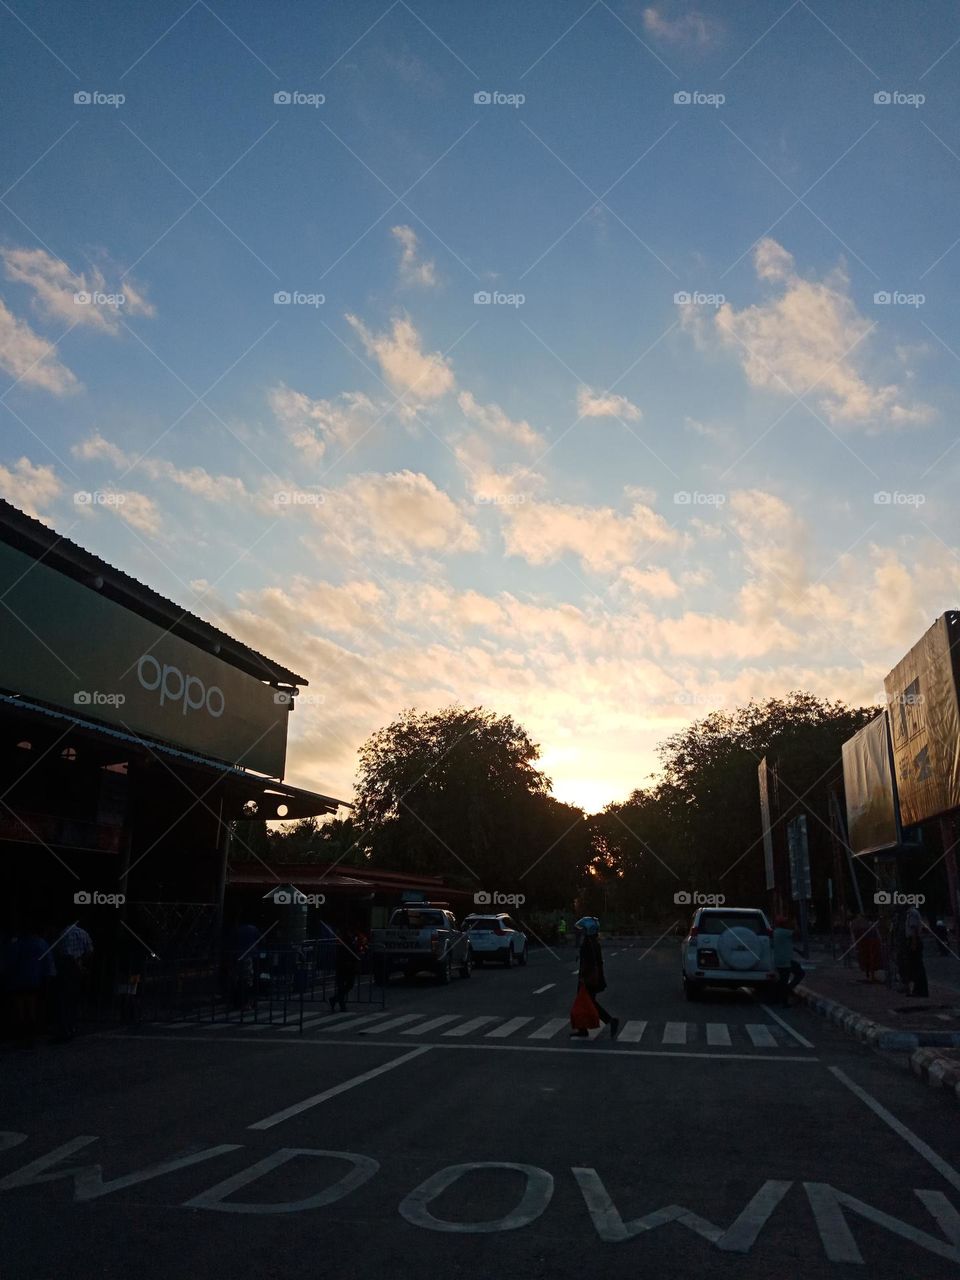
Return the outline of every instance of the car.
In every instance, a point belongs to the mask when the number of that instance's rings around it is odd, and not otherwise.
[[[684,993],[688,1000],[697,1000],[708,987],[731,988],[747,986],[773,993],[779,976],[773,963],[772,930],[764,911],[753,908],[731,908],[723,907],[700,907],[694,913],[689,931],[681,943],[681,976]]]
[[[432,972],[441,984],[449,984],[455,967],[462,978],[470,978],[473,965],[473,955],[466,929],[458,929],[454,915],[445,903],[417,903],[404,904],[393,912],[387,927],[371,931],[370,947],[375,981],[384,985],[394,971],[401,970],[410,978],[421,972]]]
[[[523,965],[527,963],[527,937],[507,913],[473,914],[465,917],[462,926],[463,931],[468,934],[474,964],[479,967],[488,961],[498,961],[509,968],[516,964]]]

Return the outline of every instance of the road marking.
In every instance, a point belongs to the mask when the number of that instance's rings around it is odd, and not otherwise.
[[[318,1031],[328,1029],[334,1033],[344,1030],[349,1026],[352,1028],[384,1018],[388,1016],[384,1010],[379,1013],[368,1015],[358,1018],[354,1018],[350,1021],[342,1022],[337,1025],[328,1028],[324,1026],[318,1027]]]
[[[430,1019],[421,1025],[406,1029],[402,1034],[412,1036],[424,1034],[446,1024],[456,1021],[460,1015],[443,1015]]]
[[[760,1048],[777,1048],[777,1042],[768,1027],[764,1024],[746,1024],[745,1028],[754,1046]]]
[[[252,1130],[265,1130],[349,1090],[367,1082],[430,1051],[432,1046],[423,1045],[415,1048],[390,1061],[329,1089],[317,1094],[248,1126]]]
[[[533,994],[540,994],[555,987],[557,983],[550,983],[537,989],[533,991]]]
[[[814,1049],[815,1045],[798,1032],[784,1019],[780,1016],[771,1008],[761,1003],[760,1007],[804,1047]]]
[[[313,1015],[309,1019],[305,1018],[303,1024],[304,1029],[318,1029],[332,1025],[355,1021],[357,1015],[351,1012],[346,1013],[332,1014],[328,1013]],[[281,1027],[280,1030],[288,1033],[299,1030],[297,1023]]]
[[[544,1040],[552,1038],[562,1028],[569,1027],[569,1018],[555,1018],[548,1021],[535,1031],[530,1034],[526,1039],[539,1040]]]
[[[601,1055],[696,1059],[716,1061],[743,1061],[772,1065],[791,1063],[820,1064],[820,1058],[807,1055],[732,1053],[714,1053],[698,1051],[624,1049],[618,1046],[592,1049],[590,1056]],[[582,1053],[582,1048],[525,1044],[503,1044],[487,1045],[480,1041],[447,1044],[439,1041],[420,1047],[424,1050],[485,1050],[536,1053]],[[227,1037],[193,1036],[190,1042],[218,1044],[231,1043],[264,1046],[265,1040],[239,1036]],[[366,1047],[407,1049],[405,1042],[344,1039],[333,1043],[348,1047]],[[267,1042],[274,1048],[278,1043],[288,1048],[305,1048],[329,1050],[331,1042],[318,1039],[298,1038],[282,1042]],[[156,1040],[183,1045],[183,1041],[176,1041],[173,1037],[157,1034],[140,1034],[134,1038],[139,1041]],[[99,1038],[131,1040],[130,1034],[123,1032],[96,1033]],[[555,1033],[552,1029],[547,1036],[538,1038],[548,1038]],[[561,1025],[568,1025],[564,1018]]]
[[[497,1016],[482,1016],[471,1019],[459,1026],[442,1033],[446,1036],[451,1037],[457,1037],[464,1036],[488,1024],[499,1020]]]
[[[396,1028],[417,1020],[424,1015],[415,1012],[414,1014],[405,1014],[390,1018],[385,1022],[380,1022],[375,1026],[366,1028],[359,1034],[379,1034],[380,1032],[392,1030]]]
[[[954,1168],[864,1089],[859,1086],[837,1066],[830,1066],[829,1071],[865,1104],[952,1185],[955,1189],[960,1190],[960,1173]]]
[[[648,1024],[647,1021],[635,1020],[628,1020],[621,1029],[618,1035],[618,1040],[622,1042],[639,1042]]]
[[[707,1044],[713,1046],[731,1046],[731,1040],[727,1024],[723,1023],[706,1023],[706,1036]]]
[[[678,1044],[682,1045],[687,1043],[687,1022],[667,1022],[665,1025],[662,1040],[662,1044]]]
[[[485,1033],[486,1037],[491,1038],[504,1038],[512,1034],[521,1027],[532,1021],[532,1017],[515,1017],[510,1019],[500,1026]]]

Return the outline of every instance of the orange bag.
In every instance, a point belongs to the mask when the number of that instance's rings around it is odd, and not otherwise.
[[[580,983],[570,1013],[571,1028],[575,1031],[596,1029],[600,1024],[600,1018],[594,1002],[585,986]]]

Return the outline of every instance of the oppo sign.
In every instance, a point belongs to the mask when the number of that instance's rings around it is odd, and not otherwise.
[[[180,668],[167,664],[162,664],[150,654],[144,654],[138,659],[137,674],[141,686],[149,692],[159,692],[159,705],[180,704],[183,716],[193,710],[204,710],[215,719],[221,717],[225,708],[225,696],[218,686],[207,687],[198,676],[184,673]]]

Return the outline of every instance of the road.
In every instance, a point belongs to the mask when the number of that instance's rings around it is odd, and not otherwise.
[[[570,1041],[564,1025],[575,982],[573,953],[535,952],[526,968],[483,970],[443,988],[426,980],[391,986],[388,1011],[368,1021],[321,1016],[303,1032],[219,1026],[102,1031],[68,1044],[0,1055],[0,1275],[4,1280],[100,1277],[275,1277],[573,1276],[603,1270],[604,1277],[805,1277],[960,1276],[960,1130],[954,1104],[906,1076],[902,1062],[867,1049],[803,1009],[770,1010],[743,991],[687,1004],[678,991],[678,944],[606,946],[607,1005],[625,1021],[621,1040]]]

